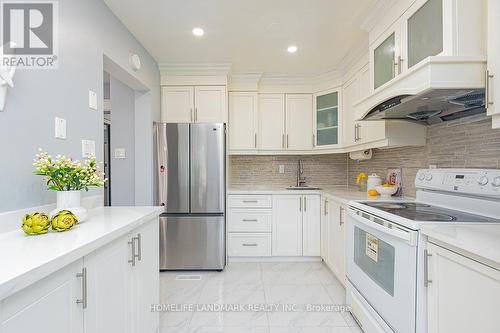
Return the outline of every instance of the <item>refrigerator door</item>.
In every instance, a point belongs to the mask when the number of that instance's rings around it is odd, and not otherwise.
[[[225,265],[225,241],[224,216],[170,216],[162,215],[160,218],[160,270],[222,270]]]
[[[224,124],[191,124],[191,213],[223,213],[225,208],[225,128]]]

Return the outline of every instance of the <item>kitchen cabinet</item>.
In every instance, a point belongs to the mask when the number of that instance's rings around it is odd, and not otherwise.
[[[302,203],[303,196],[299,195],[275,195],[273,198],[273,217],[272,240],[272,256],[302,256],[302,252],[303,224],[302,220],[303,202]]]
[[[345,263],[345,227],[346,211],[344,205],[329,198],[325,198],[323,206],[322,226],[321,233],[321,239],[322,257],[326,264],[342,284],[345,285],[346,272]]]
[[[461,333],[475,332],[490,333],[498,332],[500,325],[500,318],[497,313],[500,306],[500,271],[492,268],[468,257],[429,242],[427,249],[427,256],[426,260],[428,267],[428,275],[425,277],[428,281],[427,295],[428,333],[448,332]]]
[[[320,256],[320,216],[321,204],[319,195],[274,195],[273,201],[272,256]]]
[[[128,234],[103,246],[54,273],[1,301],[0,306],[0,332],[18,333],[23,332],[78,333],[122,332],[127,333],[147,332],[152,333],[156,332],[159,325],[158,312],[151,312],[151,304],[159,304],[159,238],[157,217]]]
[[[314,95],[314,145],[319,148],[323,147],[334,147],[340,144],[340,132],[339,128],[340,114],[340,92],[338,89],[334,89],[318,93]]]
[[[485,16],[484,0],[416,0],[400,14],[399,18],[394,21],[386,17],[381,17],[377,31],[384,31],[377,36],[371,31],[369,53],[371,77],[370,87],[371,92],[385,86],[410,70],[417,68],[419,63],[432,56],[485,56],[484,48],[485,42],[483,36]]]
[[[36,283],[34,287],[27,288],[2,301],[0,306],[1,314],[0,332],[5,333],[51,332],[58,333],[84,333],[82,304],[79,304],[75,301],[82,298],[81,278],[77,278],[77,274],[82,272],[83,264],[83,260],[79,260],[71,264]]]
[[[267,151],[280,150],[285,149],[286,140],[285,135],[285,98],[284,94],[259,94],[258,113],[258,140],[259,150]]]
[[[285,106],[286,110],[286,148],[289,150],[311,150],[313,147],[313,137],[312,130],[313,126],[312,103],[312,94],[286,94],[286,102]]]
[[[165,122],[172,123],[223,123],[227,122],[226,90],[226,86],[162,86],[162,118]]]
[[[486,82],[486,88],[485,93],[486,99],[485,104],[487,108],[487,114],[493,116],[493,128],[500,128],[500,2],[497,0],[488,0],[487,7],[488,22],[487,35],[487,70],[485,78]]]
[[[232,151],[236,151],[240,150],[245,151],[253,151],[257,150],[257,134],[258,120],[257,116],[258,112],[258,94],[253,92],[229,92],[229,149]]]
[[[303,218],[302,222],[303,238],[303,256],[320,256],[321,254],[320,242],[321,228],[321,199],[319,195],[305,195],[303,198]]]

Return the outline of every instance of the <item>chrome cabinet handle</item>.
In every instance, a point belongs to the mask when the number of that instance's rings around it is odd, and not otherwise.
[[[313,147],[316,147],[316,137],[313,133],[312,137]]]
[[[198,111],[196,107],[195,106],[194,116],[195,122],[198,122]]]
[[[289,136],[287,133],[286,138],[286,148],[289,148]]]
[[[246,203],[256,203],[259,201],[255,200],[244,200],[241,202]]]
[[[247,247],[255,247],[258,245],[255,243],[250,243],[252,244],[247,243],[243,243],[242,246]]]
[[[136,260],[135,249],[135,237],[133,237],[128,243],[131,247],[131,259],[128,260],[128,263],[132,263],[130,264],[134,267],[136,263],[135,258]]]
[[[194,120],[193,112],[193,108],[190,108],[190,117],[192,123]]]
[[[429,279],[428,272],[428,261],[430,256],[431,258],[432,254],[429,253],[427,249],[425,249],[424,252],[424,286],[427,287],[431,282],[432,284],[432,280]]]
[[[141,233],[138,233],[136,237],[134,237],[137,242],[137,254],[135,256],[138,260],[139,261],[143,260],[142,259],[142,237]]]
[[[282,134],[282,148],[285,148],[285,134]]]
[[[300,204],[299,207],[299,211],[302,212],[302,197],[300,197],[299,200]]]
[[[86,267],[83,267],[81,273],[77,273],[76,276],[77,278],[81,278],[82,280],[82,297],[81,299],[77,299],[76,302],[78,304],[82,304],[82,308],[85,309],[87,308],[87,272]]]
[[[343,214],[344,208],[342,207],[340,207],[339,214],[339,224],[341,227],[344,223],[343,218]]]
[[[242,219],[243,222],[258,222],[258,219]]]
[[[328,200],[325,200],[324,203],[324,214],[325,216],[328,215]]]
[[[304,212],[308,211],[307,210],[307,197],[304,197]]]
[[[494,75],[490,74],[488,69],[487,71],[486,69],[485,76],[485,107],[487,110],[489,106],[494,104],[494,102],[492,100],[491,102],[489,96],[490,94],[490,85],[489,83],[490,79],[494,77]]]
[[[254,133],[254,147],[257,148],[257,133]]]
[[[398,74],[399,76],[402,72],[402,62],[405,60],[400,56],[399,55],[397,59]]]

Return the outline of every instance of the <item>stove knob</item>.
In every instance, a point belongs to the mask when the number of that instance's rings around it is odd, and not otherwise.
[[[433,179],[433,175],[430,173],[425,176],[425,180],[430,181]]]
[[[418,179],[422,181],[425,180],[425,174],[424,173],[420,173],[418,177]]]
[[[496,177],[492,180],[492,186],[496,187],[500,187],[500,176]]]
[[[479,185],[483,186],[488,184],[489,180],[486,176],[483,176],[479,178],[478,183]]]

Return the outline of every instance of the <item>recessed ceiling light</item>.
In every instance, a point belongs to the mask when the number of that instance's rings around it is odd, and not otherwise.
[[[204,30],[201,28],[193,28],[192,32],[194,36],[200,37],[204,35]]]
[[[289,53],[295,53],[297,50],[298,49],[297,46],[293,45],[292,45],[288,47],[287,50]]]

